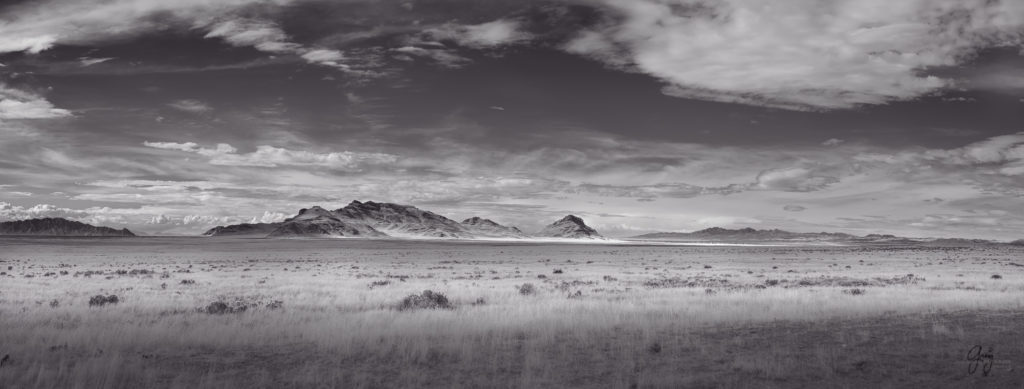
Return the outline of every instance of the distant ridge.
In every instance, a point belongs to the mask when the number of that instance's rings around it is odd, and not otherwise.
[[[0,235],[43,236],[69,236],[92,237],[132,237],[137,236],[127,229],[119,230],[107,227],[97,226],[61,218],[41,218],[27,220],[9,221],[0,223]]]
[[[240,224],[227,226],[220,226],[212,228],[202,234],[206,236],[244,236],[248,235],[265,236],[278,227],[282,223],[244,223]]]
[[[993,241],[981,239],[943,238],[933,239],[916,239],[896,236],[889,234],[869,234],[865,236],[857,236],[852,234],[827,232],[801,233],[775,229],[760,230],[751,228],[729,229],[718,227],[713,227],[689,233],[675,232],[662,232],[645,234],[631,237],[626,239],[702,242],[706,241],[737,242],[743,241],[750,242],[784,241],[795,242],[828,242],[870,244],[910,244],[945,247],[963,247],[998,243]]]
[[[797,239],[850,239],[856,237],[850,234],[821,232],[817,233],[798,233],[776,229],[763,230],[759,230],[751,228],[729,229],[718,227],[712,227],[706,229],[688,233],[674,232],[664,232],[645,234],[632,237],[630,239],[678,239],[682,240],[701,239],[724,240],[738,239],[747,240],[774,240]]]
[[[238,224],[213,228],[202,234],[208,236],[299,237],[397,238],[491,239],[526,239],[532,237],[515,227],[502,225],[489,219],[473,217],[457,222],[441,215],[412,206],[403,204],[353,201],[344,207],[332,211],[318,206],[301,209],[298,214],[279,223]],[[603,238],[592,228],[588,226],[577,216],[569,215],[547,227],[535,236],[571,239],[588,239]]]

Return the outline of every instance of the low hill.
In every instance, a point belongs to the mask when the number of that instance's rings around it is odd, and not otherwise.
[[[61,218],[42,218],[26,220],[10,221],[0,223],[0,235],[41,236],[77,236],[100,237],[132,237],[137,236],[127,229],[119,230],[107,227],[91,225]]]

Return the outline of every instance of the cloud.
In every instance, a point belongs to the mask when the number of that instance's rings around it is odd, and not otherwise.
[[[273,223],[280,222],[291,216],[284,213],[278,212],[264,211],[263,216],[254,216],[249,222],[253,224],[260,223]]]
[[[27,92],[9,88],[0,82],[0,120],[5,119],[39,119],[54,118],[70,116],[71,112],[67,110],[54,107],[49,101],[40,96]]]
[[[772,169],[766,170],[759,173],[754,184],[751,188],[755,189],[794,192],[807,192],[821,190],[826,188],[830,185],[839,182],[839,178],[822,174],[815,169],[806,167],[789,167],[791,168]]]
[[[315,49],[307,52],[301,55],[301,57],[311,63],[316,63],[334,66],[341,66],[338,62],[345,58],[341,52],[336,50],[322,49]]]
[[[261,51],[277,54],[291,54],[298,55],[308,63],[332,67],[344,70],[349,70],[350,66],[340,62],[346,58],[341,51],[330,49],[308,47],[304,45],[290,41],[288,35],[275,23],[267,20],[240,18],[216,22],[206,27],[211,29],[204,37],[208,38],[220,38],[232,45],[242,47],[252,47]]]
[[[425,30],[424,34],[436,40],[450,40],[461,46],[473,48],[488,48],[525,42],[531,38],[530,34],[520,30],[519,22],[512,20],[500,19],[495,21],[474,25],[460,25],[451,23]]]
[[[5,37],[5,39],[0,41],[0,53],[25,51],[32,54],[36,54],[51,47],[57,39],[50,35],[41,35],[43,36],[23,37]]]
[[[232,45],[242,47],[253,47],[258,50],[273,53],[291,53],[301,49],[301,45],[289,42],[286,34],[275,24],[269,21],[253,19],[233,19],[216,23],[209,27],[209,31],[204,38],[220,38]]]
[[[824,146],[830,147],[834,146],[837,146],[845,142],[844,140],[835,138],[831,138],[821,143]]]
[[[459,68],[472,61],[471,60],[459,55],[450,49],[433,47],[427,48],[412,46],[404,46],[392,49],[392,52],[401,54],[395,59],[411,61],[413,58],[404,55],[410,55],[432,59],[440,65],[447,68]]]
[[[997,136],[959,148],[948,150],[930,150],[922,154],[922,158],[947,164],[973,166],[983,165],[992,166],[1000,174],[1008,176],[1017,176],[1024,175],[1024,132],[1014,134]]]
[[[202,0],[161,1],[153,0],[85,0],[72,3],[58,0],[30,2],[5,9],[11,14],[10,22],[0,25],[0,53],[24,51],[37,54],[58,44],[82,45],[142,34],[151,31],[190,27],[207,31],[204,37],[220,39],[233,46],[248,47],[274,54],[295,54],[312,64],[348,69],[347,65],[340,63],[339,51],[307,46],[290,40],[288,35],[273,21],[259,18],[238,16],[257,5],[264,6],[264,11],[288,4],[292,0],[226,0],[213,2]],[[111,58],[81,58],[82,66],[88,66],[105,61]]]
[[[797,205],[786,205],[782,208],[786,211],[791,212],[800,212],[806,210],[807,208],[803,206]]]
[[[577,185],[566,189],[565,191],[571,193],[587,193],[602,196],[640,198],[656,198],[660,197],[669,198],[691,198],[707,193],[706,189],[698,186],[682,183],[667,183],[661,184],[642,186],[628,186],[606,185],[584,184]]]
[[[679,97],[793,109],[835,109],[913,99],[951,86],[953,81],[927,74],[929,68],[957,65],[982,48],[1021,44],[1024,27],[1024,3],[1017,1],[953,0],[907,0],[896,4],[883,0],[847,0],[826,2],[809,0],[759,2],[739,0],[709,2],[682,0],[602,0],[603,7],[611,13],[602,24],[583,31],[565,46],[566,51],[587,56],[618,66],[624,65],[665,81],[665,94]]]
[[[38,53],[58,44],[85,45],[118,37],[132,36],[150,31],[163,29],[185,22],[228,15],[246,6],[256,4],[285,4],[286,0],[226,0],[214,2],[199,0],[162,1],[158,0],[84,0],[80,1],[40,0],[6,7],[4,11],[8,14],[4,24],[0,24],[0,36],[5,37],[0,42],[0,53],[26,51],[32,53]],[[153,15],[162,15],[158,19]]]
[[[0,219],[7,220],[20,220],[38,218],[65,218],[76,219],[89,216],[87,212],[54,206],[49,204],[38,204],[27,208],[10,204],[6,202],[0,202]]]
[[[192,142],[183,143],[167,142],[147,142],[142,143],[146,147],[195,153],[209,158],[209,163],[214,165],[231,166],[269,167],[288,166],[316,166],[347,171],[358,171],[369,165],[388,164],[396,162],[399,157],[393,155],[381,153],[363,153],[346,151],[342,152],[318,153],[302,150],[293,150],[265,145],[258,146],[254,152],[238,154],[237,149],[228,144],[217,144],[215,148],[203,148]]]
[[[115,59],[113,57],[99,58],[82,57],[78,59],[81,65],[81,66],[85,67],[105,62]]]
[[[179,100],[168,104],[169,107],[182,111],[193,113],[204,113],[214,110],[209,105],[201,101],[193,99],[185,99],[183,100]]]

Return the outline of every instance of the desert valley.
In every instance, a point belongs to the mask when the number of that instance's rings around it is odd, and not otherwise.
[[[385,203],[355,202],[335,212],[312,207],[275,226],[222,226],[199,237],[129,237],[112,228],[107,237],[8,236],[0,238],[0,322],[1,386],[8,387],[126,388],[131,387],[634,387],[1017,387],[1023,383],[1024,345],[1018,335],[1024,323],[1024,246],[967,240],[913,240],[889,236],[855,237],[839,234],[798,234],[775,230],[713,229],[691,234],[664,234],[627,239],[606,239],[571,215],[544,229],[544,238],[532,238],[517,229],[477,218],[458,223],[419,208]],[[967,358],[974,346],[983,347],[990,359]]]

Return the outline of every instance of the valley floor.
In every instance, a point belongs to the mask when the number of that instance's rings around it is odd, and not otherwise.
[[[186,238],[87,239],[0,239],[0,338],[1,388],[447,387],[647,387],[806,388],[831,387],[1024,387],[1024,250],[1010,247],[942,248],[888,247],[684,247],[678,246]],[[426,290],[445,295],[448,301],[416,299],[403,306],[403,299]],[[971,375],[968,354],[981,345],[977,370]],[[422,301],[440,303],[440,309],[416,308]]]

